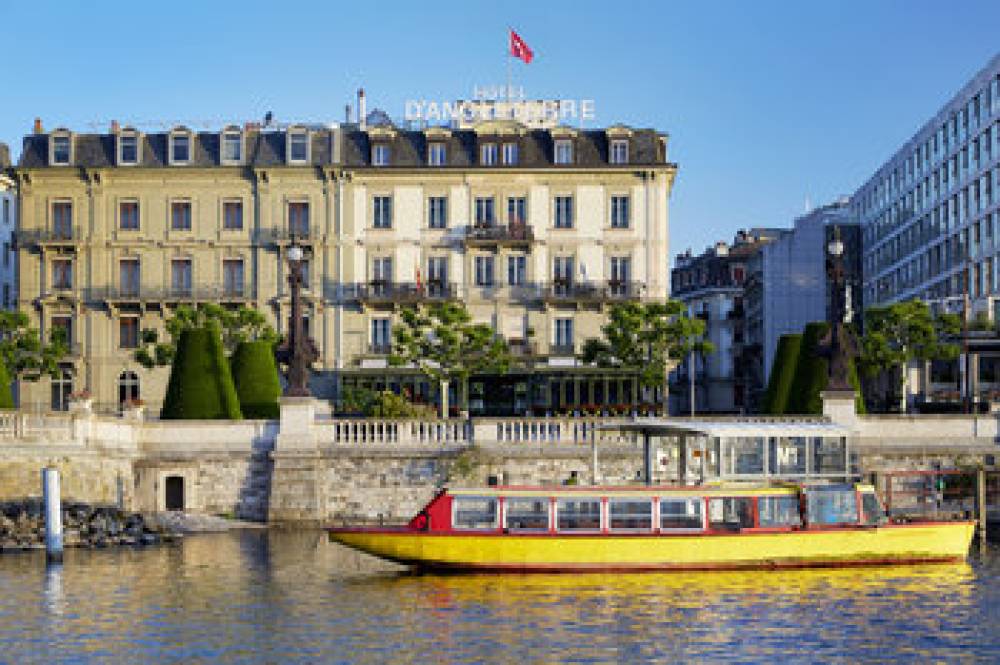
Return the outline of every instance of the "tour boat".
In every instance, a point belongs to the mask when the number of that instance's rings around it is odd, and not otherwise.
[[[552,488],[498,487],[442,490],[404,527],[346,527],[329,529],[331,539],[353,548],[398,563],[428,570],[537,572],[688,570],[865,565],[963,561],[975,530],[973,521],[900,522],[889,522],[871,485],[818,485],[657,487],[564,487]]]

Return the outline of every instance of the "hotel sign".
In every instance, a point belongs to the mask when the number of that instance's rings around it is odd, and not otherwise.
[[[551,126],[574,121],[582,123],[596,119],[594,99],[525,100],[523,88],[512,88],[508,90],[506,86],[475,86],[472,100],[440,101],[421,99],[410,99],[405,102],[405,119],[409,121],[433,123],[452,123],[463,127],[487,120],[516,120],[528,126]]]

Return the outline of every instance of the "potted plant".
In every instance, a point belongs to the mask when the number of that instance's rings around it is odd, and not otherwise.
[[[70,392],[68,406],[70,412],[90,412],[92,409],[92,404],[93,400],[90,391],[86,389]]]

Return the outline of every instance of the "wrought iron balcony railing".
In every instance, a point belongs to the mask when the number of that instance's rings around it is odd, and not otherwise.
[[[21,229],[16,232],[17,241],[22,246],[55,245],[72,245],[81,242],[83,238],[82,229],[78,226],[57,226],[49,229]]]
[[[466,236],[466,243],[470,245],[479,245],[500,244],[504,245],[531,244],[533,240],[533,232],[531,227],[523,224],[505,225],[469,226]]]
[[[386,303],[413,304],[422,302],[454,300],[458,298],[458,290],[454,284],[432,280],[427,282],[395,282],[374,280],[366,284],[355,285],[355,297],[362,302],[375,303]]]
[[[598,282],[557,282],[547,285],[543,292],[543,299],[549,302],[594,302],[623,301],[639,299],[644,289],[644,285],[638,282],[612,281],[604,283]]]
[[[115,302],[241,302],[251,299],[245,288],[210,285],[208,286],[180,287],[151,287],[145,286],[133,287],[125,286],[96,287],[85,290],[87,301],[96,302],[106,301]]]

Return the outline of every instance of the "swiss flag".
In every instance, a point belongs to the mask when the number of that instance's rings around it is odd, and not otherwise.
[[[515,57],[519,58],[527,64],[531,62],[534,56],[533,52],[519,35],[512,29],[510,31],[510,54]]]

